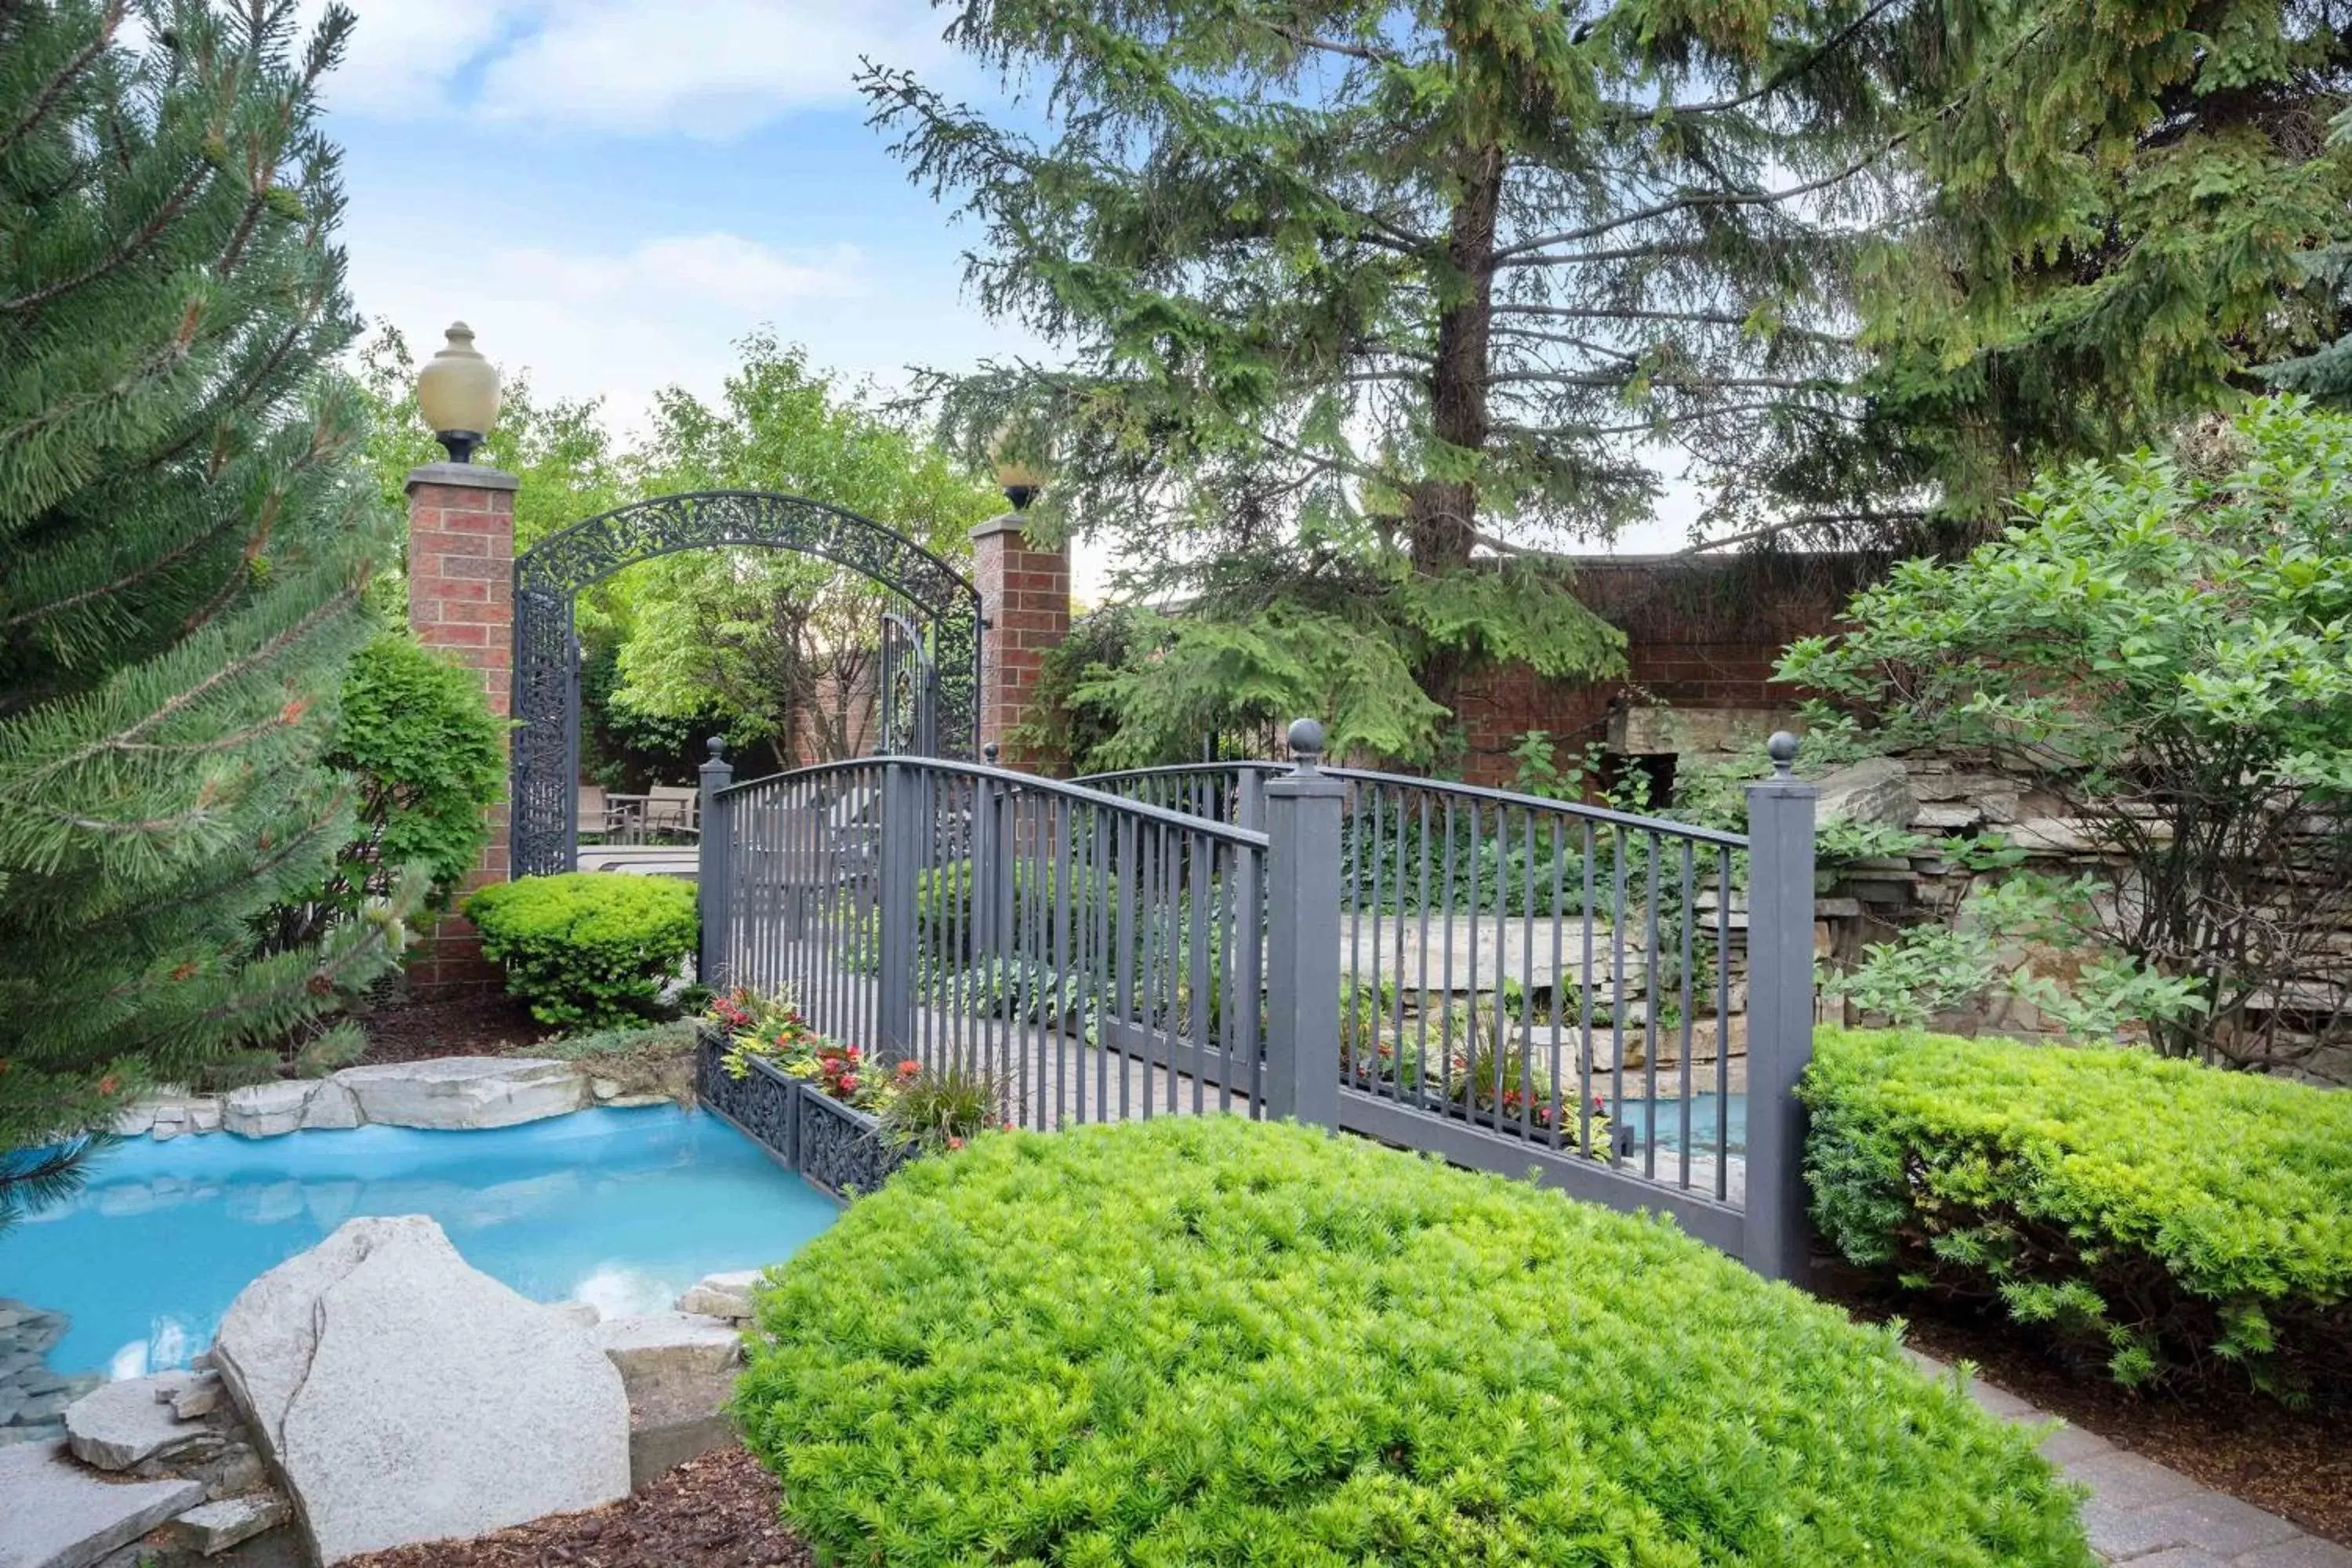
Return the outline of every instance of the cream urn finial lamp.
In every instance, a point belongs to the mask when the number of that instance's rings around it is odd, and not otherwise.
[[[1025,511],[1044,485],[1045,476],[1041,467],[1018,455],[1010,431],[1000,433],[992,446],[990,455],[994,477],[998,486],[1016,512]]]
[[[471,463],[474,453],[495,423],[502,401],[498,369],[474,348],[474,331],[461,321],[446,329],[446,342],[419,374],[416,391],[420,413],[454,463]]]

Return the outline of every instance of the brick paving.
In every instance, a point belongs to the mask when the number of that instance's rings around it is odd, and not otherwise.
[[[2081,1510],[2091,1545],[2104,1562],[2143,1568],[2352,1568],[2352,1551],[2309,1534],[2288,1521],[2112,1444],[2101,1436],[2062,1423],[2042,1445],[2042,1452],[2089,1493]],[[2015,1424],[2038,1425],[2059,1420],[2015,1395],[1975,1378],[1969,1380],[1966,1391],[1989,1413]],[[1951,1367],[1915,1352],[1911,1357],[1931,1376],[1946,1380],[1954,1375]]]

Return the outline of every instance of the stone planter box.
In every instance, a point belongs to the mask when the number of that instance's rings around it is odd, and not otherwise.
[[[842,1199],[877,1188],[914,1152],[891,1148],[881,1142],[875,1119],[814,1089],[762,1059],[750,1058],[748,1075],[738,1080],[719,1066],[729,1041],[716,1029],[704,1028],[698,1036],[698,1094],[703,1105],[731,1123],[783,1164],[820,1188]]]

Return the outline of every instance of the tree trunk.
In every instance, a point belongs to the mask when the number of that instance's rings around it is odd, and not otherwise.
[[[1465,160],[1462,186],[1451,216],[1447,250],[1449,277],[1441,279],[1435,355],[1429,380],[1433,434],[1450,447],[1483,452],[1489,436],[1488,391],[1492,279],[1491,261],[1506,162],[1497,148],[1475,149]],[[1418,575],[1433,575],[1465,565],[1471,558],[1476,501],[1473,482],[1431,478],[1412,487],[1405,523],[1412,569]],[[1424,692],[1450,710],[1454,709],[1464,660],[1456,650],[1435,650],[1415,673]]]

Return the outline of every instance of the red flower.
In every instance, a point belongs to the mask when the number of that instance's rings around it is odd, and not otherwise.
[[[961,1136],[950,1135],[947,1141],[947,1146],[950,1151],[961,1149],[964,1144],[964,1141]]]
[[[921,1063],[915,1059],[904,1059],[898,1065],[898,1070],[901,1076],[911,1076],[921,1071]]]
[[[845,1090],[855,1090],[858,1082],[858,1075],[854,1072],[842,1074],[838,1081],[841,1088]]]
[[[116,1075],[109,1074],[101,1079],[97,1087],[100,1093],[104,1096],[112,1096],[120,1087],[120,1079]]]

